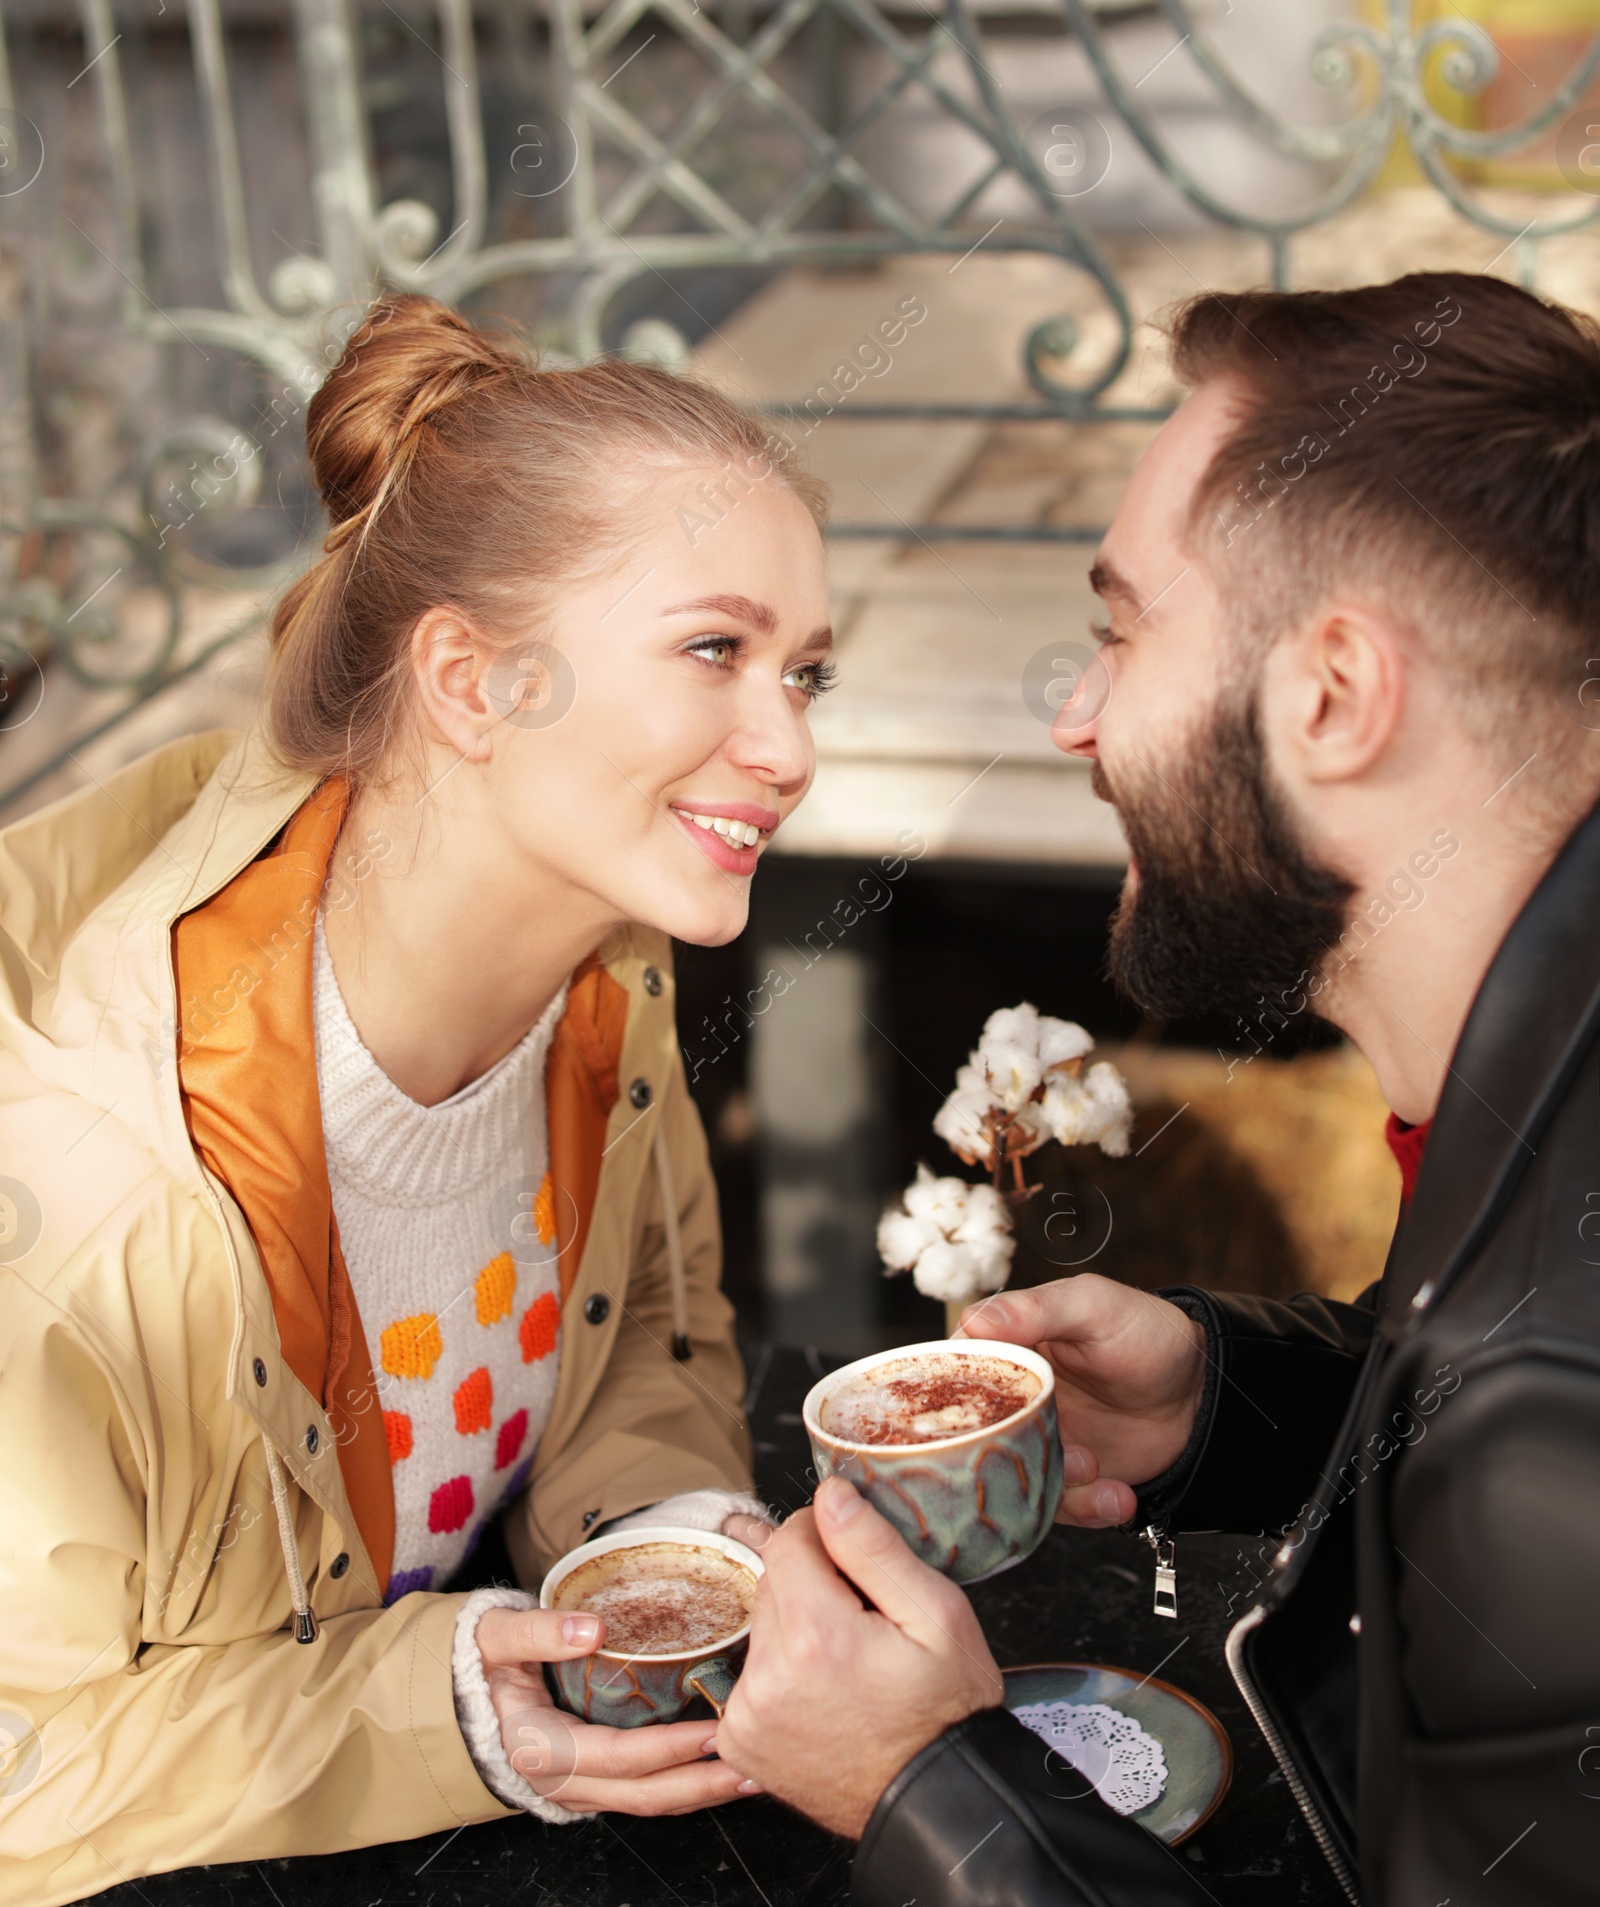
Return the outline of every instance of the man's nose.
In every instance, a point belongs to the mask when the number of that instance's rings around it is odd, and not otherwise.
[[[1051,740],[1063,752],[1076,757],[1095,759],[1098,723],[1110,698],[1113,679],[1102,654],[1096,654],[1087,664],[1061,679],[1056,693],[1057,711],[1051,727]]]
[[[1094,718],[1085,722],[1080,714],[1065,707],[1056,717],[1051,727],[1051,739],[1058,748],[1068,755],[1088,759],[1096,758],[1096,740],[1097,722]]]

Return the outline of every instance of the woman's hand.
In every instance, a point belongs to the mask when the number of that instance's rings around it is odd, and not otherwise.
[[[591,1724],[555,1706],[539,1665],[590,1655],[603,1641],[604,1621],[594,1615],[547,1610],[490,1609],[478,1621],[476,1639],[507,1755],[514,1770],[539,1794],[578,1814],[612,1811],[640,1815],[682,1814],[761,1790],[715,1757],[715,1722],[683,1722],[626,1729]]]
[[[774,1533],[774,1526],[766,1519],[739,1512],[728,1515],[721,1525],[722,1534],[745,1545],[759,1553]]]
[[[1021,1289],[981,1301],[963,1315],[960,1334],[973,1339],[998,1339],[1034,1348],[1053,1365],[1066,1483],[1057,1521],[1100,1528],[1125,1523],[1138,1506],[1132,1485],[1150,1480],[1174,1463],[1188,1441],[1203,1390],[1206,1356],[1204,1327],[1166,1300],[1095,1274],[1083,1273],[1039,1287]]]

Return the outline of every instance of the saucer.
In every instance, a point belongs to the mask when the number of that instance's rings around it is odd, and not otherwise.
[[[1004,1670],[1006,1708],[1051,1702],[1102,1703],[1131,1717],[1161,1745],[1169,1774],[1164,1791],[1155,1802],[1128,1817],[1170,1846],[1188,1838],[1209,1818],[1226,1793],[1232,1774],[1232,1749],[1224,1728],[1207,1708],[1169,1683],[1116,1668],[1086,1664],[1042,1664]]]

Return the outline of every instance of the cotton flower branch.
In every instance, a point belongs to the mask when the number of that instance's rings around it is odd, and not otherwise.
[[[1001,1289],[1007,1281],[1015,1243],[1010,1216],[1000,1195],[991,1184],[972,1184],[954,1177],[936,1177],[920,1163],[917,1178],[904,1194],[901,1207],[888,1210],[880,1221],[877,1238],[880,1254],[890,1272],[911,1270],[918,1289],[927,1295],[954,1303]]]
[[[967,1165],[986,1164],[992,1182],[974,1185],[953,1177],[937,1178],[923,1165],[898,1206],[885,1213],[878,1230],[879,1252],[889,1272],[909,1270],[922,1293],[954,1304],[1004,1287],[1015,1248],[1012,1209],[1038,1189],[1025,1183],[1022,1160],[1052,1138],[1064,1145],[1094,1143],[1112,1157],[1128,1153],[1131,1109],[1125,1081],[1110,1063],[1083,1064],[1095,1042],[1079,1025],[1041,1015],[1028,1003],[993,1013],[933,1123],[935,1131]]]

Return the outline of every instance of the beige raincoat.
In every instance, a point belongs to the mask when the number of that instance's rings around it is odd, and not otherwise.
[[[0,1749],[0,1902],[43,1907],[174,1866],[326,1851],[422,1835],[506,1812],[478,1779],[454,1719],[450,1658],[457,1595],[417,1593],[382,1607],[394,1537],[393,1490],[367,1343],[338,1247],[321,1139],[310,1009],[312,921],[324,880],[365,878],[372,846],[334,850],[346,796],[275,767],[258,739],[212,735],[174,744],[0,834]],[[563,1316],[559,1388],[527,1492],[506,1514],[509,1546],[526,1583],[597,1522],[698,1487],[750,1488],[731,1311],[720,1293],[715,1192],[676,1046],[669,942],[631,928],[577,973],[549,1058],[547,1089]]]

